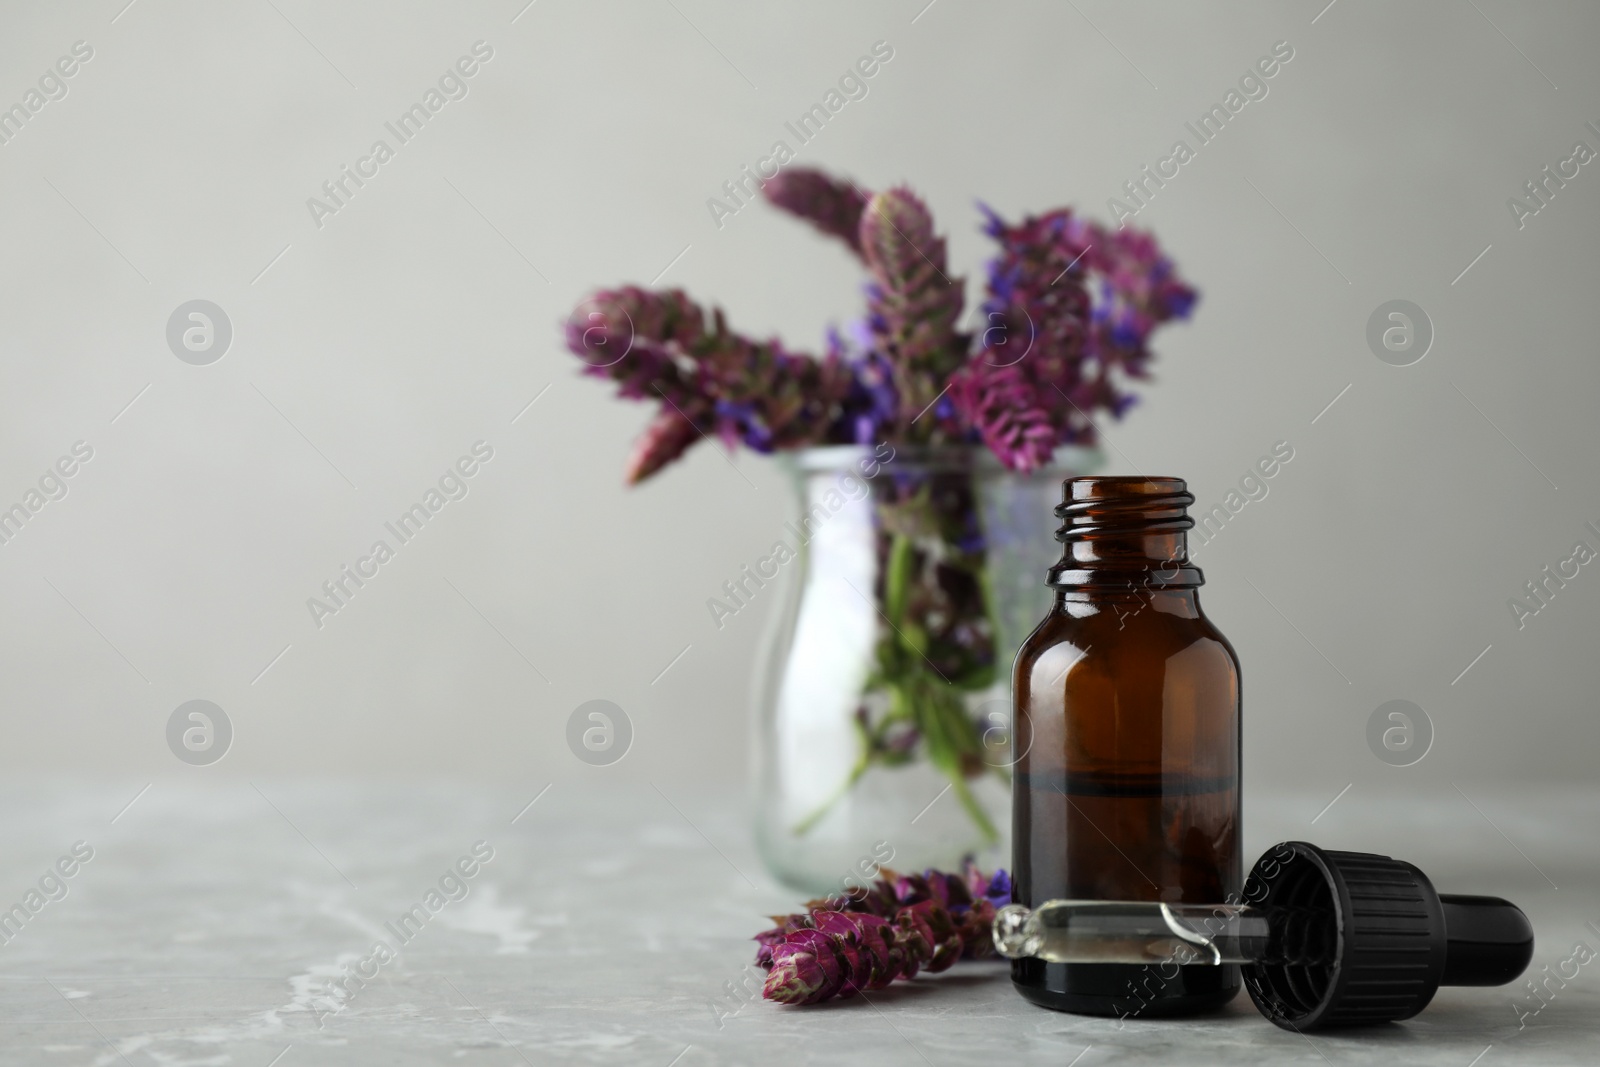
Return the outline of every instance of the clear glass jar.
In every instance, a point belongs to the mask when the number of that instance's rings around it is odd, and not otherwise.
[[[783,457],[797,493],[797,515],[752,573],[786,588],[766,636],[755,684],[757,841],[768,870],[790,886],[823,895],[867,878],[880,864],[917,872],[928,866],[954,870],[969,855],[988,868],[1009,860],[1010,731],[1009,670],[1013,654],[1051,605],[1045,574],[1059,553],[1049,521],[1065,478],[1099,469],[1102,456],[1090,449],[1060,449],[1052,466],[1025,475],[1007,471],[983,448],[915,449],[884,444],[875,448],[842,446],[806,450]]]

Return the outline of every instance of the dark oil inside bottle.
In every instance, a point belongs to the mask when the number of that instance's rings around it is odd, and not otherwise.
[[[1197,593],[1203,577],[1186,559],[1189,495],[1180,479],[1099,477],[1069,480],[1061,508],[1063,557],[1049,575],[1058,592],[1054,609],[1022,646],[1014,665],[1013,868],[1015,899],[1030,908],[1051,899],[1134,900],[1193,903],[1238,902],[1243,876],[1239,836],[1240,683],[1237,659],[1229,643],[1202,613]],[[1156,961],[1149,965],[1068,964],[1013,960],[1013,980],[1022,996],[1041,1006],[1077,1013],[1142,1018],[1191,1013],[1224,1004],[1241,988],[1237,969]]]
[[[1033,843],[1018,855],[1014,877],[1018,901],[1031,907],[1050,899],[1129,900],[1212,902],[1230,899],[1238,895],[1238,785],[1236,777],[1184,779],[1171,776],[1064,775],[1058,772],[1014,776],[1016,832]],[[1033,958],[1013,961],[1013,981],[1026,998],[1057,1010],[1131,1018],[1189,1013],[1224,1004],[1240,987],[1236,968],[1154,962],[1150,965],[1048,963]]]

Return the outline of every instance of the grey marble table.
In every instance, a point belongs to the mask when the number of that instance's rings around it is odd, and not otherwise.
[[[1414,1064],[1450,1067],[1600,1063],[1600,960],[1581,967],[1536,1014],[1521,988],[1445,989],[1418,1019],[1369,1033],[1294,1035],[1267,1025],[1244,999],[1206,1019],[1117,1023],[1038,1010],[1015,996],[1000,965],[971,963],[863,998],[799,1010],[741,997],[761,915],[788,909],[796,897],[764,875],[749,844],[742,795],[661,786],[606,787],[594,776],[552,785],[411,787],[307,782],[157,782],[128,805],[139,785],[12,783],[5,788],[0,908],[22,903],[25,917],[0,926],[0,1063],[64,1065],[557,1064],[967,1064]],[[1547,791],[1420,799],[1355,792],[1318,818],[1326,797],[1252,797],[1247,804],[1250,855],[1287,836],[1399,855],[1422,865],[1445,890],[1504,894],[1528,910],[1540,938],[1533,968],[1560,968],[1578,942],[1600,950],[1600,794]],[[373,956],[376,942],[404,946],[393,959]]]

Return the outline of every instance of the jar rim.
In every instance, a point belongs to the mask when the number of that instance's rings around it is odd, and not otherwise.
[[[1074,477],[1104,465],[1104,452],[1096,446],[1063,445],[1056,448],[1050,462],[1043,467],[1027,473],[1012,471],[1005,467],[987,446],[981,444],[929,445],[884,442],[893,452],[889,459],[877,455],[878,446],[846,444],[819,445],[778,453],[780,460],[800,473],[829,472],[855,466],[862,459],[873,457],[885,467],[911,467],[921,470],[979,471],[984,473],[1008,474],[1020,477]]]

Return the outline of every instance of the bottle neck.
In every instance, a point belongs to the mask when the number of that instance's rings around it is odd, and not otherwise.
[[[1122,589],[1137,592],[1164,589],[1191,589],[1204,583],[1202,572],[1188,561],[1187,531],[1195,525],[1186,508],[1195,501],[1181,478],[1085,477],[1065,481],[1063,502],[1054,512],[1063,521],[1055,537],[1064,544],[1062,558],[1049,573],[1050,585],[1108,594]]]
[[[1202,617],[1197,588],[1192,586],[1178,587],[1167,586],[1159,587],[1102,584],[1069,586],[1059,585],[1055,587],[1055,609],[1057,613],[1082,618],[1109,611],[1120,619],[1127,619],[1146,611],[1177,618],[1196,619]]]

